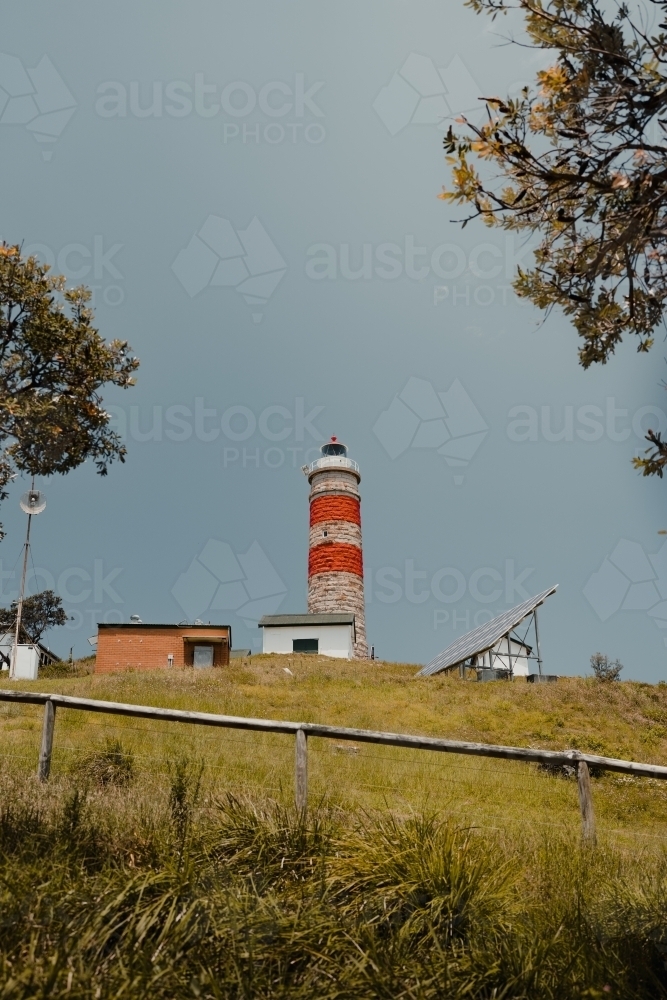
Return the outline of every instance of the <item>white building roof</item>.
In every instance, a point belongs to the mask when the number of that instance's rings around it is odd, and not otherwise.
[[[285,627],[304,626],[355,625],[355,615],[350,613],[314,613],[310,614],[274,615],[263,616],[258,623],[258,627]]]

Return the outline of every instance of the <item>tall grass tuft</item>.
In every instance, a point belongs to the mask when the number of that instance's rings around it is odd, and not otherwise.
[[[60,782],[44,790],[31,779],[0,778],[0,996],[5,1000],[44,997],[80,1000],[204,998],[214,1000],[377,1000],[591,1000],[613,996],[629,1000],[667,997],[667,859],[661,854],[636,857],[605,848],[594,851],[554,836],[513,843],[431,814],[346,813],[321,804],[306,815],[271,802],[231,796],[201,798],[201,767],[180,760],[173,767],[170,787],[149,797],[145,791]]]
[[[135,776],[134,754],[123,746],[120,740],[108,737],[103,745],[89,749],[75,765],[75,770],[83,777],[101,786],[107,786],[126,787],[131,784]]]

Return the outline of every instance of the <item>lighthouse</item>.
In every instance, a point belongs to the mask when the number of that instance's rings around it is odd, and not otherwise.
[[[359,482],[361,478],[358,464],[347,456],[348,448],[333,435],[331,440],[321,446],[322,457],[302,469],[310,484],[310,523],[308,565],[308,614],[334,614],[349,613],[353,615],[355,636],[353,646],[355,658],[366,658],[368,654],[366,635]]]

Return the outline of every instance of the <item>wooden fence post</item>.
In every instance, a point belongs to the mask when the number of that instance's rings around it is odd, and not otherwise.
[[[593,803],[589,767],[585,761],[579,761],[577,772],[579,799],[582,821],[582,842],[590,846],[596,846],[596,836],[595,819]]]
[[[55,706],[52,701],[47,700],[44,705],[44,714],[41,745],[37,772],[39,780],[43,782],[47,781],[49,776],[50,770],[54,731],[55,713]]]
[[[298,729],[296,733],[295,764],[295,795],[296,807],[299,812],[305,813],[307,806],[308,777],[307,772],[307,733],[302,729]]]

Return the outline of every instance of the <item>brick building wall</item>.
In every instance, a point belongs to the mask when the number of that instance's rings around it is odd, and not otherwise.
[[[142,670],[160,669],[169,667],[168,656],[173,655],[173,668],[193,667],[194,644],[211,645],[213,649],[213,666],[223,666],[229,663],[229,652],[231,645],[231,629],[227,626],[189,626],[137,624],[126,625],[110,624],[98,626],[98,636],[95,673],[105,673],[130,668]]]

